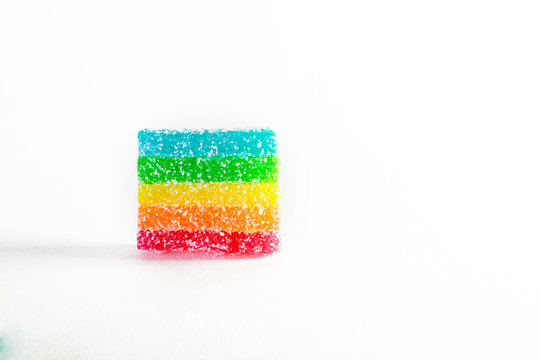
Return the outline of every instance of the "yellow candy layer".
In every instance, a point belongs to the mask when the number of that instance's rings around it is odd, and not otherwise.
[[[239,206],[274,207],[278,206],[279,198],[279,188],[277,183],[259,183],[255,184],[239,183],[160,183],[156,184],[139,184],[138,193],[139,204],[142,206],[151,205],[171,205],[194,206],[206,206],[210,205],[221,206]]]

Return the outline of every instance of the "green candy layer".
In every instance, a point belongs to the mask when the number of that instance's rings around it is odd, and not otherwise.
[[[238,157],[239,156],[220,157],[159,157],[151,156],[138,158],[138,173],[140,181],[148,184],[169,182],[167,181],[187,182],[277,182],[278,176],[278,157],[270,155],[266,156]]]

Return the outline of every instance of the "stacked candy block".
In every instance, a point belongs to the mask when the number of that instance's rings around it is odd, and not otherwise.
[[[249,130],[203,130],[199,131],[143,130],[138,133],[139,147],[138,170],[139,183],[138,196],[139,203],[138,218],[138,248],[142,250],[173,251],[208,255],[259,256],[270,254],[278,250],[279,200],[277,144],[274,132],[268,129]]]

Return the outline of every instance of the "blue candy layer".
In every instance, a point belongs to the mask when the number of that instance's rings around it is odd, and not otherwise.
[[[272,155],[277,152],[277,147],[275,133],[269,129],[254,129],[252,130],[189,130],[185,131],[167,130],[141,130],[138,135],[139,145],[139,156],[186,157],[197,157],[252,156],[261,156]]]

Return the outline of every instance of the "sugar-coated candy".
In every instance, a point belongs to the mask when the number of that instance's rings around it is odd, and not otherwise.
[[[265,256],[277,251],[279,246],[279,207],[278,167],[279,163],[275,133],[269,129],[247,130],[141,130],[138,135],[139,145],[138,172],[139,183],[138,198],[139,202],[138,217],[138,249],[165,252],[179,252],[215,256]]]

